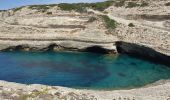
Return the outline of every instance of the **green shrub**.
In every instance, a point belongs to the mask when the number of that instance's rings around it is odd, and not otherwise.
[[[127,26],[131,27],[135,27],[136,26],[132,23],[131,23]]]
[[[14,8],[13,11],[16,12],[22,9],[24,7],[17,7],[19,8]]]
[[[52,15],[52,12],[47,12],[48,15]]]
[[[111,19],[107,16],[106,15],[102,15],[102,17],[105,22],[107,28],[110,29],[115,29],[117,25],[117,22],[115,20]]]
[[[112,6],[114,2],[115,1],[107,1],[103,2],[93,3],[89,4],[89,8],[90,7],[95,10],[103,11],[110,6]]]
[[[148,3],[143,1],[140,6],[141,7],[145,7],[149,5]]]
[[[50,6],[54,6],[52,5],[33,5],[29,6],[29,9],[34,9],[42,12],[46,12],[50,7]]]
[[[170,6],[170,2],[169,2],[164,5],[166,6]]]
[[[86,12],[86,7],[91,8],[95,10],[103,11],[110,6],[113,5],[114,1],[107,1],[103,2],[91,3],[71,3],[73,4],[65,3],[58,4],[46,5],[33,5],[29,6],[29,9],[34,9],[44,12],[48,10],[49,8],[50,10],[50,7],[58,6],[59,7],[63,10],[69,11],[73,10],[79,12]],[[16,11],[20,10],[22,7],[18,7],[20,8],[13,9]]]
[[[87,10],[84,9],[87,7],[91,8],[95,10],[103,11],[110,6],[113,5],[113,1],[105,1],[105,2],[91,3],[76,3],[70,4],[66,3],[58,4],[58,5],[62,10],[66,10],[69,11],[74,10],[79,12],[83,12]]]
[[[93,22],[98,19],[95,17],[90,17],[88,21],[89,22]]]
[[[120,1],[116,1],[114,5],[117,7],[121,7],[125,5],[125,0],[118,0]]]
[[[74,10],[78,12],[85,12],[86,11],[85,8],[86,6],[84,5],[87,5],[83,3],[73,4],[61,3],[63,4],[58,4],[58,5],[61,9],[62,10],[70,11]]]
[[[30,98],[34,98],[40,95],[47,94],[48,94],[49,89],[45,88],[47,89],[43,89],[42,91],[38,91],[38,90],[33,92],[30,94],[22,94],[19,96],[19,100],[28,100]]]
[[[144,7],[150,5],[148,3],[143,1],[141,4],[139,4],[135,2],[128,2],[127,6],[125,7],[127,8],[140,7]]]
[[[5,10],[0,10],[0,12],[3,12],[7,10]]]
[[[46,5],[33,5],[29,6],[30,9],[34,9],[39,10],[44,9],[48,9],[50,8]]]
[[[134,2],[128,2],[127,6],[125,7],[127,8],[131,8],[140,6],[141,5]]]

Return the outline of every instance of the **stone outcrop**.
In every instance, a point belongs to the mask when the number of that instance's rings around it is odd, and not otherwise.
[[[159,64],[163,64],[169,66],[170,66],[170,61],[169,63],[170,57],[170,56],[164,55],[166,54],[162,54],[158,52],[157,52],[153,49],[146,47],[142,45],[138,45],[133,43],[130,43],[120,41],[116,42],[117,50],[117,51],[122,54],[126,54],[130,55],[134,57],[145,59],[148,59],[146,60],[151,61]]]
[[[48,6],[27,6],[23,7],[0,12],[0,50],[12,50],[12,48],[16,48],[17,46],[21,46],[23,50],[45,50],[52,45],[53,45],[54,50],[61,50],[65,49],[72,50],[87,50],[87,48],[99,46],[98,47],[105,49],[110,52],[116,52],[116,47],[115,45],[116,41],[124,41],[130,43],[134,43],[138,45],[142,45],[155,50],[156,51],[169,56],[170,54],[170,43],[169,12],[169,6],[165,6],[168,0],[162,1],[157,0],[153,1],[152,0],[146,1],[147,0],[134,1],[136,0],[131,1],[125,1],[119,6],[115,6],[115,3],[104,11],[99,13],[87,11],[82,13],[77,12],[73,10],[70,11],[62,10],[56,5]],[[107,29],[105,21],[101,18],[101,14],[109,16],[109,18],[114,20],[119,23],[115,29]],[[127,26],[131,23],[135,25],[132,27]],[[129,2],[133,2],[133,6],[132,3],[129,7]]]
[[[163,0],[165,1],[157,0],[136,0],[130,1],[132,0],[124,0],[125,2],[123,3],[125,4],[120,7],[112,6],[105,10],[111,18],[115,19],[116,21],[121,23],[115,30],[113,33],[114,35],[115,33],[117,37],[118,35],[119,40],[122,41],[130,43],[134,43],[140,45],[146,46],[166,55],[170,56],[170,29],[169,25],[170,15],[170,6],[164,6],[170,1],[168,0]],[[140,2],[145,3],[145,6],[140,7],[138,4],[142,3]],[[132,28],[131,26],[130,28],[129,24],[133,24]],[[134,2],[130,4],[127,2]],[[126,6],[129,4],[130,6]]]
[[[61,47],[65,49],[74,50],[84,50],[89,47],[98,46],[107,50],[116,52],[115,43],[118,39],[116,36],[106,34],[107,30],[107,29],[104,24],[104,23],[100,17],[94,14],[84,13],[81,14],[73,11],[64,11],[52,8],[51,8],[47,11],[56,12],[51,14],[39,12],[38,10],[33,10],[27,7],[25,7],[20,10],[14,12],[13,10],[5,11],[6,12],[1,12],[0,23],[0,50],[12,50],[12,48],[16,48],[17,46],[21,46],[23,50],[46,50],[43,48],[48,48],[51,44],[55,44],[56,46],[55,48]],[[91,18],[95,18],[95,20],[90,20]]]
[[[105,90],[101,91],[97,90],[84,90],[67,88],[63,87],[53,86],[48,86],[35,84],[31,85],[27,85],[15,83],[8,82],[4,81],[0,81],[0,99],[5,100],[3,99],[12,100],[169,100],[170,98],[170,82],[168,81],[162,81],[160,85],[160,82],[156,83],[158,84],[148,86],[146,87],[134,89],[126,90],[119,90],[109,91]]]

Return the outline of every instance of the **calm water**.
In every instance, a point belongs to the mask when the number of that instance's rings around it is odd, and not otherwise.
[[[62,52],[54,53],[52,52],[40,53],[16,52],[0,52],[0,80],[6,80],[6,81],[30,84],[34,83],[39,84],[53,85],[70,87],[77,88],[103,89],[113,89],[130,88],[142,86],[157,81],[161,79],[170,79],[170,68],[165,67],[167,66],[160,65],[137,59],[124,55],[117,56],[99,55],[101,54],[85,53]]]

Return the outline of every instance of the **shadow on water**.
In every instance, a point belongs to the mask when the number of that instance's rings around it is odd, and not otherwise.
[[[118,53],[122,54],[126,54],[133,57],[143,59],[143,60],[150,61],[157,64],[163,64],[169,67],[170,67],[170,56],[168,56],[164,54],[158,52],[153,49],[143,46],[132,43],[130,43],[119,41],[120,42],[116,42],[117,49]]]
[[[102,54],[106,54],[110,52],[110,50],[105,49],[99,46],[91,46],[93,47],[89,47],[83,50],[85,52],[89,52]]]

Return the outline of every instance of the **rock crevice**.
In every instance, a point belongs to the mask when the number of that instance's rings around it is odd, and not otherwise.
[[[142,45],[138,45],[133,43],[129,43],[121,41],[117,41],[119,42],[116,42],[116,45],[118,53],[125,54],[129,54],[127,55],[133,56],[139,58],[145,59],[149,61],[151,61],[155,63],[162,64],[166,65],[170,67],[170,61],[169,63],[170,59],[170,56],[168,56],[164,54],[158,52],[153,49],[150,48]]]

